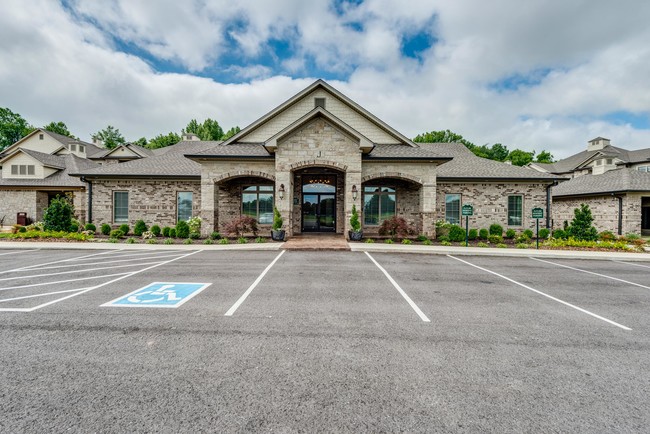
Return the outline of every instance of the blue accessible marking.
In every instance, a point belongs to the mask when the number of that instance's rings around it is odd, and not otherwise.
[[[146,307],[171,308],[177,308],[212,284],[210,283],[184,283],[162,282],[155,282],[100,306]]]

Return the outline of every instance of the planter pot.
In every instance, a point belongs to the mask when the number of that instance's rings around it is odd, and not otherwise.
[[[361,231],[357,232],[349,231],[349,237],[350,241],[359,241],[361,240],[363,236],[363,232]]]
[[[285,230],[272,230],[271,233],[271,237],[273,241],[283,241],[285,237]]]

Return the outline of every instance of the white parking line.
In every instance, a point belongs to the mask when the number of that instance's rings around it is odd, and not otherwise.
[[[14,254],[18,254],[18,253],[22,254],[23,253],[37,251],[41,249],[30,249],[28,250],[23,250],[0,253],[0,256]]]
[[[613,262],[629,265],[646,268],[650,268],[650,266],[636,263],[628,262],[613,260]]]
[[[278,260],[284,254],[285,250],[282,250],[276,257],[264,270],[258,277],[249,287],[245,292],[235,303],[225,314],[225,316],[232,316],[238,308],[245,300],[248,296],[259,283],[267,273]]]
[[[18,300],[33,298],[42,297],[46,296],[59,294],[63,293],[67,293],[79,291],[83,290],[88,288],[79,288],[77,289],[65,290],[50,292],[49,293],[37,294],[25,296],[16,297],[4,299],[0,299],[0,303],[1,303]]]
[[[72,282],[86,280],[91,280],[128,274],[132,272],[125,272],[123,273],[118,273],[106,275],[95,276],[80,278],[63,280],[59,281],[46,282],[24,285],[9,287],[0,288],[0,291],[3,291],[17,289],[27,288],[39,286],[43,286],[55,284]]]
[[[553,262],[532,257],[529,258],[537,261],[546,263],[573,270],[606,278],[628,284],[646,289],[650,289],[650,286],[647,286],[625,280],[610,276],[577,268],[566,265]]]
[[[90,287],[58,299],[50,301],[34,307],[28,308],[0,308],[0,311],[11,312],[32,312],[42,308],[88,292],[102,287],[140,273],[175,261],[195,254],[201,252],[201,250],[197,250],[176,258],[150,266],[134,272],[125,275],[104,283]]]
[[[405,292],[379,263],[366,251],[365,253],[371,260],[382,272],[407,302],[421,319],[422,321],[427,322],[431,322],[428,318],[419,308]]]
[[[59,265],[44,267],[39,268],[39,270],[45,270],[61,268],[78,267],[82,266],[86,267],[93,264],[83,263],[74,263],[76,264]],[[161,255],[150,257],[144,258],[140,258],[137,260],[147,260],[151,259],[154,260],[162,258],[172,257],[181,255],[181,253],[177,254],[171,255]],[[102,260],[99,264],[108,264],[128,262],[133,262],[135,259],[119,259],[121,260],[106,261]],[[15,270],[16,272],[29,271],[34,271],[34,268],[28,269],[21,269]]]
[[[25,279],[37,277],[45,277],[52,276],[85,272],[95,272],[99,270],[111,269],[132,267],[150,265],[158,263],[156,262],[149,262],[147,263],[136,263],[124,265],[119,265],[108,267],[102,267],[94,268],[83,270],[75,270],[44,274],[26,275],[12,277],[6,278],[0,278],[0,281],[5,281],[21,279]]]
[[[596,318],[623,329],[630,331],[632,329],[584,309],[562,300],[540,291],[495,272],[450,255],[446,255],[448,257],[464,263],[473,267],[494,275],[499,277],[524,288],[560,303]]]
[[[49,265],[59,263],[72,261],[96,256],[103,255],[110,253],[110,251],[106,251],[104,252],[96,253],[88,255],[78,256],[80,257],[68,258],[63,260],[53,261],[45,263],[37,264],[21,267],[14,269],[10,270],[0,271],[0,274],[4,274],[12,272],[26,270],[40,267],[45,265]]]

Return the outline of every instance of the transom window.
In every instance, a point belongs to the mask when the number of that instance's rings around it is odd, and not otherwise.
[[[364,186],[364,192],[363,203],[364,209],[363,213],[364,219],[364,224],[370,226],[381,225],[384,220],[392,218],[396,213],[396,191],[394,187],[380,186]]]
[[[124,191],[115,191],[113,194],[113,222],[119,223],[128,222],[128,192]]]
[[[177,192],[177,221],[186,221],[192,217],[193,192]]]
[[[650,172],[650,166],[641,166],[637,167],[637,170],[643,172]]]
[[[518,196],[508,196],[508,226],[522,226],[523,208],[523,200],[522,196],[516,195]]]
[[[458,224],[460,221],[460,214],[461,194],[445,194],[445,221],[446,221],[452,224]]]
[[[274,194],[274,185],[254,185],[252,186],[244,186],[242,192],[242,214],[256,219],[259,224],[271,224],[273,220]]]

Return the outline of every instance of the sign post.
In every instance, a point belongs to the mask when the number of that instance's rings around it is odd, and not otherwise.
[[[536,219],[536,248],[539,249],[539,219],[542,219],[544,216],[544,212],[543,208],[536,207],[538,208],[532,208],[532,218]]]
[[[469,230],[468,223],[468,217],[473,215],[473,207],[471,204],[467,204],[462,206],[462,216],[465,216],[466,224],[466,248],[468,245],[468,234]]]

